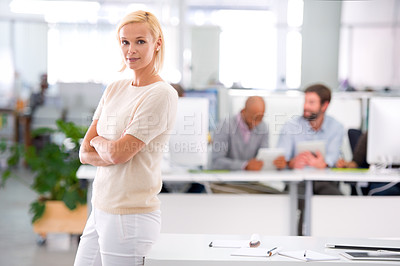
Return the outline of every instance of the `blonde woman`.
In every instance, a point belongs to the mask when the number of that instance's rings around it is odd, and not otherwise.
[[[121,70],[131,69],[134,76],[130,79],[117,81],[110,84],[105,91],[93,117],[93,121],[86,134],[80,149],[80,159],[82,163],[97,166],[97,172],[93,183],[92,210],[80,241],[75,261],[75,266],[102,265],[143,265],[145,257],[160,234],[160,203],[157,197],[162,185],[161,170],[162,151],[175,121],[178,96],[174,88],[162,80],[158,73],[163,64],[164,46],[163,34],[157,18],[149,12],[137,11],[125,16],[117,27],[117,36],[124,64]]]

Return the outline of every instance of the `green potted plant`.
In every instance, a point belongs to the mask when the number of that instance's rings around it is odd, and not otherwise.
[[[85,133],[86,129],[78,126],[71,122],[66,122],[62,120],[56,121],[57,129],[41,128],[36,130],[32,133],[32,137],[49,134],[53,135],[62,134],[64,141],[61,143],[56,143],[49,141],[39,148],[32,146],[26,147],[22,144],[16,143],[8,145],[3,141],[0,146],[0,152],[7,152],[9,155],[7,161],[7,168],[3,171],[0,185],[4,188],[6,181],[10,178],[19,178],[14,171],[21,161],[33,172],[34,176],[33,182],[30,186],[39,196],[32,202],[29,210],[32,215],[32,224],[35,226],[41,219],[46,211],[46,202],[53,201],[62,201],[69,210],[73,210],[80,206],[85,205],[86,201],[86,188],[82,188],[76,174],[78,169],[81,164],[79,160],[79,143]]]

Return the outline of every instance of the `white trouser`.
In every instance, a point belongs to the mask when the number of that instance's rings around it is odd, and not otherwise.
[[[76,266],[106,266],[143,265],[145,257],[160,234],[161,222],[161,214],[160,210],[149,213],[141,214],[117,215],[106,213],[98,209],[93,208],[81,237],[74,264]]]

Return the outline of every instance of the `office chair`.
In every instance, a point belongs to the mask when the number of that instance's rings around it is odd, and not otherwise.
[[[364,195],[368,193],[367,188],[368,190],[368,183],[366,182],[345,182],[351,185],[352,195]],[[348,136],[352,152],[353,153],[360,137],[362,135],[362,131],[358,129],[349,129],[348,132]]]
[[[354,152],[354,150],[361,135],[362,135],[362,131],[358,129],[349,129],[348,132],[348,136],[352,152]]]

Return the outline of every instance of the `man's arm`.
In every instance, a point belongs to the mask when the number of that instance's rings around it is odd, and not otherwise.
[[[294,151],[294,141],[288,128],[288,121],[282,128],[279,137],[277,145],[277,148],[282,148],[284,151],[284,156],[280,156],[275,159],[273,163],[277,169],[283,169],[287,166],[290,168],[294,168],[294,162],[292,156],[292,155]]]
[[[242,160],[235,160],[228,157],[227,156],[229,149],[229,145],[233,145],[229,141],[229,133],[230,135],[229,122],[224,120],[223,123],[215,130],[214,135],[212,147],[212,154],[211,169],[215,169],[242,170],[246,165],[246,161]]]
[[[343,144],[344,129],[342,125],[338,124],[336,127],[331,129],[332,134],[330,138],[327,141],[325,156],[325,160],[326,164],[330,167],[334,167],[338,159],[339,161],[341,148]]]

